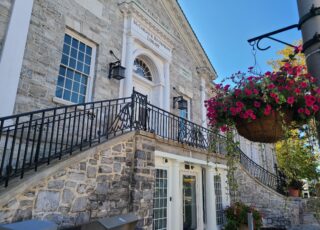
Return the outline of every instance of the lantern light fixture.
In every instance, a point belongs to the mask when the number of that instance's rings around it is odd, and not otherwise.
[[[120,80],[125,78],[125,67],[121,66],[121,60],[115,56],[115,55],[112,50],[109,50],[110,54],[114,56],[117,61],[109,64],[109,73],[108,77],[109,79],[113,78],[117,80]]]
[[[178,102],[178,109],[181,110],[187,110],[188,106],[188,104],[187,100],[184,99],[183,96],[179,96],[177,97],[173,97],[173,107],[175,110],[176,106],[176,102]]]

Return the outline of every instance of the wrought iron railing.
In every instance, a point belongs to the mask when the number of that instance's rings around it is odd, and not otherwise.
[[[146,96],[134,91],[131,97],[78,104],[47,109],[0,118],[0,184],[7,186],[10,180],[15,177],[23,178],[26,171],[37,170],[40,165],[49,164],[54,160],[61,159],[66,156],[74,154],[109,139],[134,130],[144,130],[148,132],[154,133],[161,138],[174,141],[221,154],[226,154],[226,138],[203,127],[155,106],[149,103]],[[238,149],[241,153],[240,161],[250,173],[257,174],[260,181],[272,188],[276,188],[277,177],[256,164],[248,158]],[[215,146],[212,145],[214,139]]]
[[[286,183],[285,178],[278,175],[272,173],[267,170],[259,165],[251,159],[244,153],[239,149],[240,155],[240,163],[245,169],[248,173],[259,181],[263,184],[276,191],[281,194],[286,195],[284,188],[286,187]]]

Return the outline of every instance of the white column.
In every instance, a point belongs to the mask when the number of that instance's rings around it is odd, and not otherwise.
[[[164,67],[164,80],[165,78],[164,86],[165,84],[164,90],[163,105],[163,109],[167,111],[170,111],[170,64],[169,62],[165,62]]]
[[[230,195],[228,183],[227,178],[227,171],[225,169],[221,169],[220,173],[221,177],[221,184],[222,198],[223,208],[225,208],[230,205]]]
[[[202,119],[201,117],[202,125],[203,127],[207,127],[207,126],[206,109],[204,104],[206,97],[205,92],[206,94],[205,79],[203,78],[201,78],[201,84],[200,88],[201,92],[201,115]]]
[[[133,56],[134,41],[133,37],[130,35],[129,35],[126,40],[126,57],[125,65],[126,69],[125,74],[124,87],[123,92],[125,97],[127,97],[131,96],[133,88],[133,79],[132,75],[133,67],[133,61],[134,63]]]
[[[20,75],[24,54],[25,48],[29,27],[33,4],[33,0],[15,0],[13,6],[5,40],[2,52],[0,66],[0,117],[12,115],[13,113],[15,102]]]
[[[180,164],[181,162],[177,160],[173,162],[172,173],[172,207],[172,222],[171,229],[175,229],[179,230],[182,229],[181,223],[182,215],[182,210],[181,206],[182,200],[182,194],[180,176]]]
[[[206,170],[206,214],[207,224],[206,229],[210,230],[211,229],[216,229],[217,225],[216,218],[216,200],[214,184],[214,173],[215,169],[207,167]]]

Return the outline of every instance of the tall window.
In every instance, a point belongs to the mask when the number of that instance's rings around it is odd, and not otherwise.
[[[222,198],[221,181],[221,177],[219,175],[215,175],[217,176],[214,176],[214,185],[215,189],[216,205],[216,213],[217,223],[218,225],[222,225],[224,222],[223,209]]]
[[[66,32],[64,39],[63,51],[61,61],[57,83],[56,91],[55,96],[64,100],[69,101],[73,103],[82,103],[86,101],[89,94],[88,92],[89,90],[90,82],[92,78],[93,58],[93,49],[95,48],[92,43],[88,42],[81,38],[77,36],[73,36]]]
[[[138,58],[136,58],[134,62],[133,70],[134,72],[135,73],[140,76],[148,80],[152,81],[152,77],[151,72],[149,68],[146,63],[142,60]]]
[[[154,204],[153,211],[153,229],[156,230],[166,230],[167,228],[167,189],[168,191],[167,182],[167,170],[160,169],[156,169],[155,182],[155,190],[153,204]]]

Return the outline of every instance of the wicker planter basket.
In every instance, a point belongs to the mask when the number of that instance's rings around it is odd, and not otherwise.
[[[293,112],[289,111],[284,112],[284,118],[281,117],[279,112],[276,111],[269,115],[270,116],[265,116],[257,119],[250,122],[245,120],[240,119],[236,121],[236,127],[239,134],[249,140],[255,142],[270,143],[274,143],[284,138],[284,131],[282,128],[282,120],[284,119],[286,124],[290,124],[293,119]]]

